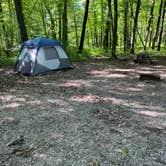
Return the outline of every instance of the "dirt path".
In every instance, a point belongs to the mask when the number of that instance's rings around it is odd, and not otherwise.
[[[31,78],[14,76],[11,69],[0,69],[0,161],[0,165],[9,166],[18,166],[22,165],[27,166],[82,166],[91,165],[112,166],[116,165],[121,166],[166,166],[166,98],[166,66],[161,65],[151,66],[141,66],[130,64],[114,62],[91,62],[89,63],[76,63],[74,70],[64,72],[60,71],[45,75]],[[139,81],[139,72],[150,73],[148,72],[156,73],[161,75],[162,81],[158,82],[152,81]],[[24,141],[21,145],[11,146],[6,146],[12,139],[18,139],[22,134]]]

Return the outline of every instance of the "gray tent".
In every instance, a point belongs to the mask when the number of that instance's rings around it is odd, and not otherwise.
[[[15,71],[24,75],[28,75],[32,76],[51,71],[56,70],[73,68],[73,66],[69,60],[69,59],[60,42],[59,42],[55,40],[44,38],[35,38],[35,39],[24,42],[21,47],[20,54],[15,66]]]

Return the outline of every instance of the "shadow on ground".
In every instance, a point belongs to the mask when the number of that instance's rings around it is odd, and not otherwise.
[[[0,156],[0,161],[1,165],[65,165],[77,165],[82,166],[95,163],[106,166],[109,165],[166,165],[166,105],[165,101],[166,91],[166,67],[163,65],[150,66],[129,64],[125,62],[102,62],[79,63],[75,63],[75,70],[65,71],[60,71],[43,76],[31,77],[21,77],[14,75],[11,69],[0,69],[0,76],[1,80],[0,91],[0,147],[1,151]],[[162,81],[158,82],[152,81],[139,81],[139,73],[155,73],[160,74]],[[22,135],[26,141],[22,145],[9,147],[5,146],[13,139],[16,139]]]

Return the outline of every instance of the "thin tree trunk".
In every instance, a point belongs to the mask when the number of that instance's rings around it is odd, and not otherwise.
[[[152,4],[149,17],[146,30],[145,34],[144,43],[144,50],[146,50],[146,47],[149,35],[151,25],[153,18],[153,13],[155,4],[155,0],[152,0]]]
[[[8,50],[12,48],[13,47],[14,37],[14,27],[12,26],[8,26],[9,28],[9,34],[7,35],[8,37],[6,41],[7,41],[7,53],[9,54],[10,52]],[[10,19],[12,20],[13,16],[12,15],[12,4],[10,0],[8,0],[8,7]]]
[[[129,38],[128,40],[129,36],[129,32],[128,17],[129,17],[128,13],[129,9],[128,11],[129,5],[128,4],[128,0],[124,0],[124,40],[123,38],[124,46],[124,52],[125,54],[128,50],[128,42]]]
[[[42,18],[42,23],[44,31],[46,37],[48,37],[48,35],[47,31],[45,18],[46,16],[45,11],[42,9],[44,8],[43,6],[40,10],[41,20]]]
[[[159,36],[158,49],[159,52],[160,50],[161,44],[163,31],[164,23],[165,14],[166,6],[166,2],[165,0],[163,7],[163,11],[161,20],[161,24]]]
[[[161,0],[159,9],[158,18],[156,29],[152,40],[152,47],[153,51],[155,48],[155,44],[158,38],[159,30],[161,19],[162,10],[163,2],[165,1]]]
[[[2,8],[2,0],[0,0],[0,22],[2,26],[2,31],[3,33],[1,33],[3,39],[3,34],[4,34],[4,38],[5,38],[5,49],[7,47],[7,41],[6,41],[6,27],[5,27],[5,23],[4,23],[3,8]],[[1,45],[2,45],[2,42]],[[4,40],[4,39],[3,40]]]
[[[94,12],[94,46],[98,47],[98,39],[97,26],[97,14],[95,9]]]
[[[138,35],[143,47],[145,47],[144,44],[144,42],[140,33],[138,29],[137,30]]]
[[[112,30],[112,56],[113,58],[117,58],[116,53],[116,49],[118,37],[117,31],[118,29],[118,0],[114,0],[114,26]]]
[[[62,19],[63,24],[61,25],[63,26],[62,33],[62,41],[65,47],[67,46],[68,40],[68,36],[67,27],[68,29],[67,24],[68,26],[67,19],[67,6],[68,0],[64,0],[64,5]]]
[[[62,2],[59,2],[58,5],[58,22],[59,28],[58,26],[59,33],[58,31],[59,40],[62,41]]]
[[[25,23],[24,19],[24,15],[23,14],[21,0],[14,0],[16,13],[17,17],[17,19],[19,26],[20,31],[21,41],[23,42],[27,40],[28,40],[28,36]]]
[[[80,38],[79,52],[81,53],[83,49],[84,43],[85,33],[86,29],[86,25],[88,17],[89,4],[89,0],[86,0],[86,5],[85,10],[83,23],[82,27],[81,40]]]
[[[134,51],[136,36],[137,26],[138,22],[138,18],[141,4],[141,0],[137,0],[137,4],[136,9],[134,20],[133,32],[131,42],[131,46],[130,53],[133,54],[134,54],[135,51]]]
[[[51,28],[50,26],[51,32],[51,34],[52,38],[56,39],[55,25],[55,21],[53,17],[53,15],[46,1],[45,2],[45,6],[46,10],[49,15],[51,23]]]
[[[133,23],[134,17],[134,13],[133,9],[134,3],[132,0],[129,0],[129,7],[130,5],[129,14],[129,34],[127,48],[130,52],[131,47],[132,39]]]
[[[104,13],[103,0],[100,0],[101,6],[101,18],[100,31],[100,48],[102,48],[103,44],[103,27],[104,17]]]
[[[107,18],[106,22],[106,26],[104,35],[103,44],[103,48],[106,49],[109,47],[109,34],[111,26],[111,0],[107,0],[108,6]]]
[[[96,2],[97,1],[93,0],[93,7],[94,5],[93,14],[93,19],[94,17],[93,22],[94,27],[92,26],[94,28],[93,39],[94,40],[93,45],[94,47],[98,47],[98,39],[97,26],[98,19],[97,18],[97,10],[95,6],[96,6]]]
[[[79,43],[78,36],[77,23],[76,15],[76,11],[75,6],[73,6],[74,10],[73,9],[74,22],[75,35],[76,41],[76,47],[78,48]]]

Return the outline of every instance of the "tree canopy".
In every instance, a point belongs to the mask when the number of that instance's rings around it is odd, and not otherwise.
[[[157,49],[159,50],[166,45],[166,33],[165,14],[166,0],[97,0],[47,0],[28,0],[30,1],[22,0],[0,0],[0,38],[1,42],[0,49],[1,54],[10,55],[12,50],[19,45],[22,41],[41,36],[52,38],[62,41],[66,47],[75,47],[80,50],[84,48],[100,48],[106,50],[112,50],[112,56],[116,57],[117,50],[123,50],[125,54],[128,53],[134,53],[136,47],[145,50],[148,48]]]

